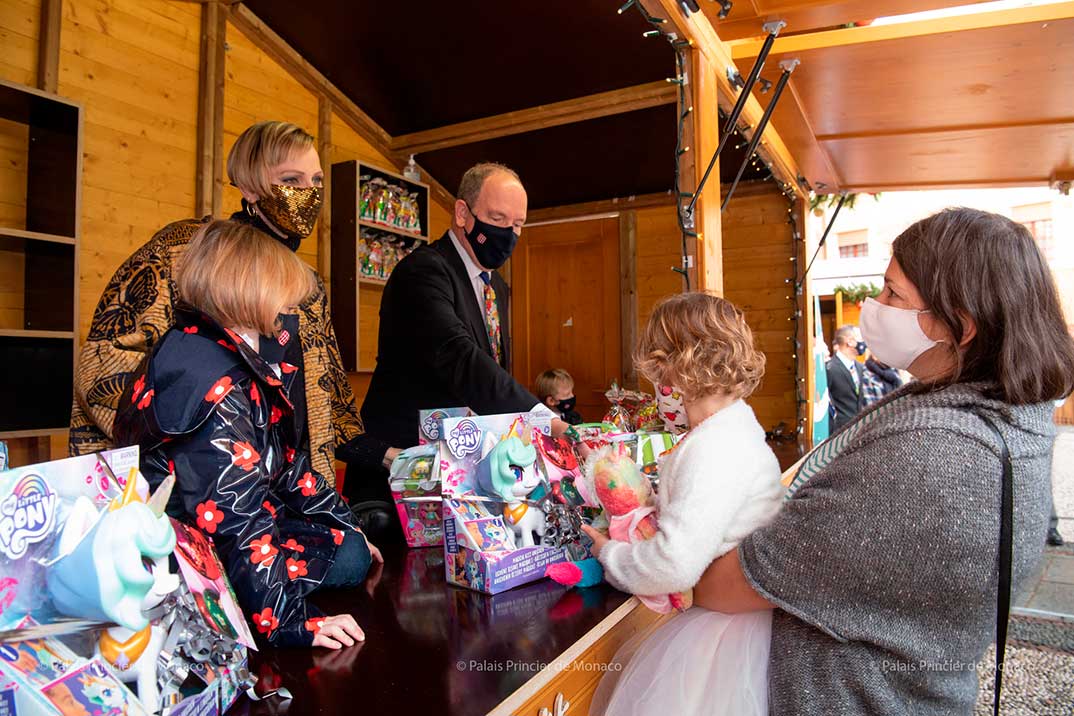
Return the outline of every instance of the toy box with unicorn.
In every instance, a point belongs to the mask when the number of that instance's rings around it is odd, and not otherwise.
[[[443,497],[446,575],[450,583],[493,594],[542,578],[548,565],[568,559],[564,547],[548,529],[552,488],[539,461],[534,435],[550,435],[550,417],[532,414],[505,414],[444,419],[439,442],[440,467]]]
[[[214,631],[202,616],[188,578],[170,573],[169,559],[176,545],[176,531],[163,510],[175,480],[170,476],[150,498],[148,485],[137,471],[138,448],[128,448],[0,472],[0,684],[14,684],[12,703],[17,714],[220,714],[249,686],[246,647],[254,644],[240,615],[227,636]],[[239,613],[229,587],[218,601]],[[176,552],[181,568],[186,559]],[[218,559],[206,540],[213,561]],[[127,684],[137,687],[136,697]]]

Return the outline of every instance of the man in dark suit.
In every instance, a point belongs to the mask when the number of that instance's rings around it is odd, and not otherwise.
[[[516,173],[500,164],[482,163],[467,171],[460,184],[450,230],[434,243],[416,249],[395,267],[385,288],[381,305],[377,362],[361,412],[367,433],[362,445],[344,458],[349,461],[345,490],[352,504],[373,499],[390,500],[387,484],[387,469],[401,448],[417,444],[419,409],[467,406],[479,414],[527,412],[540,406],[540,401],[513,378],[509,371],[509,288],[496,271],[508,260],[527,217],[527,195]],[[568,426],[558,418],[553,421],[553,432],[560,435]],[[363,519],[369,532],[375,525],[381,518]]]
[[[864,381],[863,366],[855,359],[859,353],[857,346],[861,341],[857,326],[846,325],[837,329],[833,342],[834,354],[827,364],[826,371],[832,413],[830,417],[830,432],[833,433],[849,422],[865,405],[863,385]]]

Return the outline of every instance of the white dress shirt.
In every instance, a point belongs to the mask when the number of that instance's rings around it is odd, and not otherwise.
[[[453,230],[448,230],[452,243],[463,262],[468,276],[471,282],[481,315],[484,316],[485,306],[484,296],[485,290],[485,284],[480,274],[484,271],[470,256],[461,243],[460,239],[454,234]]]

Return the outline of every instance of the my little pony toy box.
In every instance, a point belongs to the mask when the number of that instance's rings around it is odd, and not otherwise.
[[[202,563],[212,560],[219,578],[211,595],[207,588],[196,589],[188,574],[173,574],[168,563],[176,548],[176,530],[164,510],[175,479],[166,479],[151,496],[149,484],[138,471],[139,449],[134,447],[0,471],[0,629],[10,641],[0,642],[0,715],[58,716],[62,714],[185,716],[222,713],[249,684],[246,647],[254,644],[209,541],[202,537]],[[187,550],[176,555],[182,568]]]
[[[546,518],[539,504],[550,495],[550,485],[539,463],[534,441],[535,433],[550,435],[550,417],[530,414],[506,414],[445,419],[438,444],[443,501],[446,576],[448,582],[492,595],[543,578],[547,564],[565,561],[564,549],[543,544]]]

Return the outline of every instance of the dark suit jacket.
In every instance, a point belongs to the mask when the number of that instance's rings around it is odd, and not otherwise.
[[[831,432],[838,430],[860,412],[864,406],[863,392],[860,388],[856,391],[851,373],[837,356],[833,356],[828,362],[826,370],[829,394],[831,403],[834,413],[831,418]],[[854,369],[858,374],[858,385],[861,386],[864,378],[862,365],[855,360]]]
[[[466,405],[479,414],[529,411],[539,401],[507,372],[509,345],[509,293],[507,285],[495,271],[491,281],[496,294],[504,347],[502,365],[494,360],[484,320],[469,277],[448,233],[439,240],[416,250],[396,265],[385,288],[381,305],[377,363],[361,413],[367,432],[397,448],[418,444],[418,410]]]

